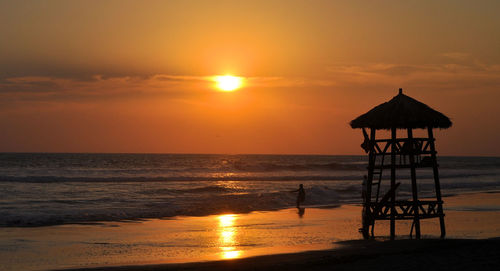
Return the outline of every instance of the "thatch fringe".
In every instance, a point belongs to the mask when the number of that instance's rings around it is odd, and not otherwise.
[[[375,107],[366,113],[351,121],[350,124],[352,128],[364,128],[387,129],[396,128],[396,129],[419,128],[425,128],[429,127],[434,128],[440,128],[445,129],[451,127],[452,123],[450,119],[447,116],[412,98],[403,94],[401,88],[399,94],[391,99],[391,100]]]

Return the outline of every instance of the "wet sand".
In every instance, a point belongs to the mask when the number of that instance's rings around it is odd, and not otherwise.
[[[109,271],[142,270],[146,271],[169,270],[271,270],[275,271],[284,270],[367,270],[383,271],[394,270],[497,270],[500,265],[500,239],[451,239],[445,240],[430,239],[426,240],[400,240],[388,242],[378,241],[349,241],[341,242],[339,248],[331,250],[314,251],[299,253],[262,256],[231,260],[181,264],[105,267],[90,269],[76,269],[81,271],[88,270],[105,270]]]
[[[395,242],[387,242],[388,226],[386,222],[377,222],[375,233],[378,237],[375,241],[362,241],[359,232],[361,207],[357,205],[347,205],[335,208],[306,208],[302,215],[295,209],[244,214],[227,214],[199,217],[179,217],[174,219],[105,223],[94,225],[67,225],[33,228],[3,228],[0,232],[0,270],[36,270],[122,266],[115,270],[141,270],[184,269],[188,270],[205,269],[233,269],[238,270],[261,269],[274,269],[291,270],[334,267],[348,269],[366,266],[376,263],[385,267],[398,257],[417,264],[418,257],[424,259],[424,263],[443,262],[437,255],[444,255],[453,265],[452,258],[460,262],[468,259],[479,264],[497,263],[496,256],[491,259],[491,252],[498,256],[499,240],[456,240],[461,239],[484,239],[500,236],[500,193],[475,193],[445,198],[445,206],[448,240],[435,240],[439,235],[438,220],[434,219],[422,221],[423,238],[432,240],[399,240]],[[397,222],[398,239],[407,239],[411,224],[407,221]],[[405,262],[401,262],[401,270],[405,270]],[[467,267],[463,262],[458,267]]]

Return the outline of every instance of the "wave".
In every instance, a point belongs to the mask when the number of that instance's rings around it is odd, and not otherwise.
[[[142,155],[120,154],[107,155],[87,154],[0,154],[0,226],[41,226],[74,223],[98,223],[102,221],[118,221],[181,216],[200,216],[227,213],[241,213],[294,207],[297,194],[288,192],[303,182],[306,189],[306,206],[336,206],[340,204],[361,202],[361,181],[366,173],[366,156],[228,155]],[[475,191],[500,189],[500,158],[480,158],[440,157],[440,176],[443,195]],[[419,193],[422,197],[433,195],[434,183],[431,169],[419,169],[417,173]],[[397,193],[398,197],[411,198],[409,171],[398,171],[397,179],[402,181]],[[389,170],[384,170],[381,194],[388,190]]]
[[[293,164],[264,163],[248,163],[237,161],[233,163],[233,168],[240,171],[251,172],[261,172],[284,171],[300,171],[323,170],[361,170],[366,168],[366,164],[352,163],[315,163]]]
[[[208,183],[203,186],[184,189],[165,189],[153,184],[144,188],[126,192],[127,194],[106,193],[88,194],[84,196],[66,195],[56,194],[52,197],[25,199],[16,199],[0,205],[0,226],[9,227],[31,227],[81,223],[95,223],[115,221],[139,220],[157,218],[167,218],[179,216],[201,216],[228,213],[246,213],[254,211],[262,211],[275,210],[294,207],[297,194],[290,192],[291,188],[289,184],[279,185],[269,184],[255,192],[247,188],[243,194],[241,189],[228,187]],[[361,203],[360,191],[362,187],[349,182],[336,184],[315,183],[305,184],[306,196],[305,207],[336,206],[347,203]],[[499,183],[482,183],[474,184],[466,182],[450,182],[441,183],[444,195],[452,195],[458,193],[477,191],[491,191],[500,189]],[[421,197],[434,196],[432,180],[419,184],[419,192]],[[410,183],[404,182],[397,191],[398,198],[411,198]],[[381,188],[381,196],[389,188],[384,184]]]
[[[108,221],[118,221],[135,220],[181,216],[201,216],[225,213],[247,213],[253,211],[275,210],[294,207],[297,194],[286,191],[273,191],[264,193],[229,194],[199,193],[195,196],[176,197],[175,200],[162,199],[153,200],[149,197],[137,199],[133,202],[128,201],[124,202],[122,198],[114,198],[115,202],[110,203],[108,198],[106,202],[86,201],[63,201],[41,202],[44,206],[43,211],[30,204],[31,209],[19,211],[4,209],[0,218],[0,226],[13,227],[28,227],[83,223],[92,223]],[[325,187],[312,187],[306,190],[306,206],[338,206],[341,199],[336,191]],[[213,185],[200,188],[200,190],[207,191],[213,189]]]
[[[225,173],[215,174],[208,174],[208,176],[132,176],[107,177],[78,177],[56,176],[0,176],[0,182],[46,183],[75,182],[158,182],[181,181],[296,181],[328,181],[351,180],[362,180],[364,174],[366,176],[366,170],[361,172],[354,172],[349,175],[325,175],[323,174],[315,175],[235,175],[231,174],[227,175]],[[500,172],[490,171],[451,172],[446,172],[442,171],[440,174],[440,179],[459,178],[467,178],[485,176],[498,176]],[[427,172],[418,174],[418,179],[429,179],[433,178],[432,172]],[[398,174],[397,179],[409,179],[409,175],[402,175]],[[383,175],[382,179],[389,179],[390,175]]]
[[[236,190],[234,189],[216,185],[208,185],[210,186],[196,187],[198,188],[181,189],[177,189],[176,192],[183,193],[218,193],[233,192]]]

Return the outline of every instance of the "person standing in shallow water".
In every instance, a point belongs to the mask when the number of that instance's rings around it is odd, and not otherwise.
[[[290,192],[298,192],[297,200],[296,205],[297,203],[297,208],[300,208],[300,204],[304,202],[305,200],[305,191],[303,187],[303,184],[300,184],[299,189]]]

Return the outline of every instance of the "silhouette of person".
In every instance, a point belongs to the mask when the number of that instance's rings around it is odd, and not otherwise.
[[[301,207],[303,208],[298,208],[298,214],[301,219],[303,217],[305,212],[305,208]]]
[[[297,200],[296,205],[297,203],[297,208],[300,208],[300,203],[303,203],[305,200],[305,191],[303,187],[303,184],[300,184],[299,189],[290,192],[298,192]]]

